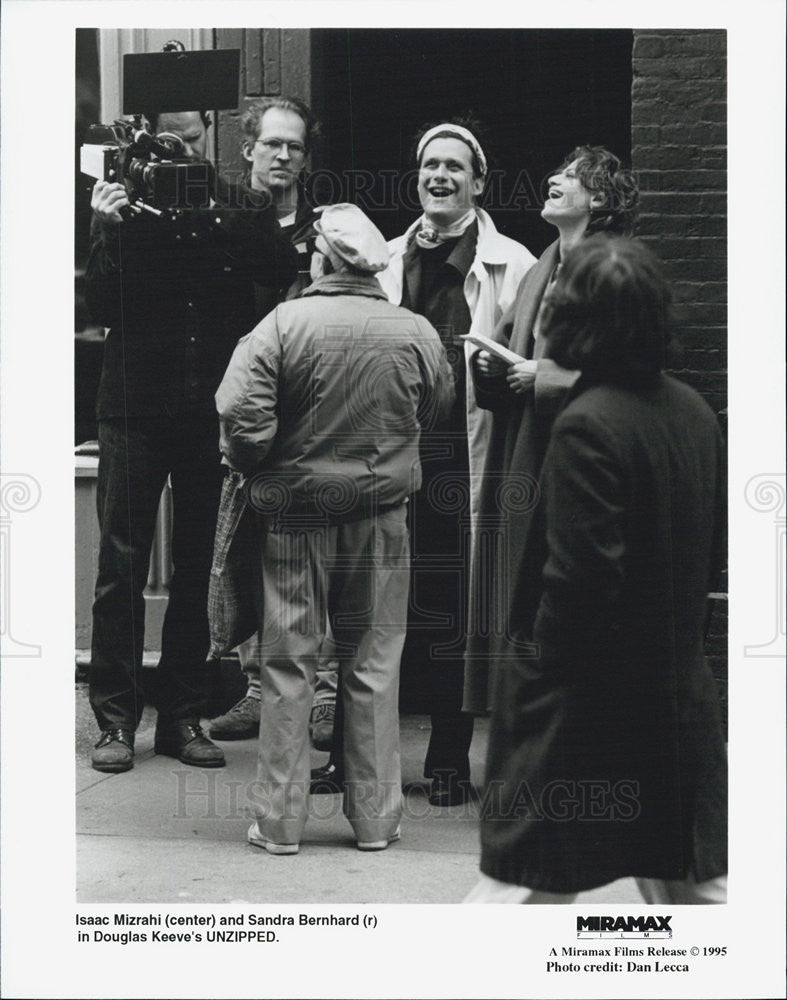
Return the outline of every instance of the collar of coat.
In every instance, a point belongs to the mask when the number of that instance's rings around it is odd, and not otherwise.
[[[476,208],[476,214],[478,225],[478,234],[475,259],[470,269],[471,273],[478,266],[485,264],[496,265],[506,265],[510,262],[511,254],[510,244],[506,237],[498,232],[493,221],[487,212],[480,208]],[[393,253],[399,248],[400,241],[404,249],[420,224],[420,220],[416,220],[402,236],[393,241],[390,245]]]
[[[546,348],[545,338],[541,337],[534,342],[533,330],[549,280],[559,260],[559,240],[555,240],[543,253],[538,260],[527,273],[517,292],[513,324],[509,340],[510,349],[527,358],[541,357]]]
[[[361,295],[386,300],[387,297],[376,278],[372,276],[360,276],[344,273],[340,274],[331,274],[319,278],[301,292],[300,297],[312,295]]]
[[[214,194],[216,202],[223,207],[242,209],[269,209],[272,205],[270,193],[253,190],[244,183],[230,182],[220,174],[216,173],[214,177]]]

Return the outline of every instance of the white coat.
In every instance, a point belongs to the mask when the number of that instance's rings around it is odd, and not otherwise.
[[[478,237],[475,257],[465,279],[464,293],[471,317],[470,333],[479,333],[491,337],[498,321],[513,300],[523,276],[535,262],[535,257],[522,245],[498,232],[490,216],[483,209],[477,209]],[[470,480],[471,522],[474,528],[478,516],[481,480],[491,428],[491,413],[476,406],[472,377],[466,380],[466,402]],[[388,267],[376,276],[391,303],[401,304],[403,289],[403,257],[411,236],[418,226],[416,221],[404,234],[388,243],[391,258]],[[476,348],[465,341],[465,358],[468,363]]]

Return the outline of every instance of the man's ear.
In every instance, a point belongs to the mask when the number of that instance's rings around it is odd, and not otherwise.
[[[329,275],[334,271],[330,258],[317,249],[312,254],[310,261],[310,276],[313,282],[317,280],[321,277]]]
[[[241,150],[242,157],[248,162],[252,162],[253,158],[252,151],[252,145],[249,140],[245,140],[242,145]]]
[[[483,191],[485,183],[485,178],[475,176],[472,183],[472,193],[476,199],[480,196]]]

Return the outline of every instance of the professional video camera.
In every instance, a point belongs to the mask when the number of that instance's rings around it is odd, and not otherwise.
[[[207,109],[237,108],[240,50],[183,51],[180,43],[168,43],[163,52],[124,55],[123,111],[131,120],[115,120],[113,125],[91,125],[87,141],[80,149],[80,171],[95,178],[124,184],[130,204],[129,214],[148,213],[168,219],[210,208],[213,186],[213,169],[210,164],[186,159],[184,142],[172,133],[151,133],[143,121],[143,116]]]
[[[113,125],[95,125],[90,127],[86,144],[81,147],[81,170],[89,176],[125,185],[132,212],[145,210],[162,216],[168,210],[204,208],[210,205],[211,173],[209,164],[192,162],[184,158],[185,148],[180,138],[168,132],[153,135],[144,128],[140,115],[135,115],[132,123],[116,120]]]

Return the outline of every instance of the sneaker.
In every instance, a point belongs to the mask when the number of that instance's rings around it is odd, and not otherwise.
[[[249,827],[247,838],[248,843],[254,846],[262,848],[272,855],[293,855],[299,852],[299,844],[281,844],[266,840],[262,835],[256,822]]]
[[[255,738],[259,735],[260,719],[260,700],[247,695],[238,702],[225,714],[211,721],[209,731],[209,735],[214,739],[230,741]]]
[[[114,728],[103,732],[91,755],[91,763],[93,768],[101,772],[116,773],[124,772],[133,768],[134,744],[134,730],[119,728]]]
[[[314,749],[321,751],[330,751],[333,746],[335,711],[335,701],[323,701],[313,705],[310,717],[311,743]]]
[[[401,834],[400,826],[397,828],[390,838],[376,841],[357,841],[357,848],[362,851],[378,851],[386,849],[392,843],[400,840]]]

